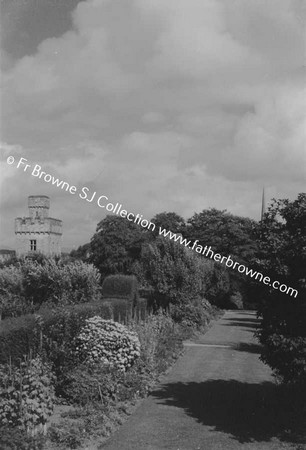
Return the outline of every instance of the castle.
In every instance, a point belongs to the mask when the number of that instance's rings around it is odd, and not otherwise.
[[[49,217],[50,199],[46,196],[28,196],[28,204],[29,216],[21,218],[19,217],[15,219],[16,253],[17,257],[36,253],[40,253],[49,256],[61,255],[62,220],[60,220]]]

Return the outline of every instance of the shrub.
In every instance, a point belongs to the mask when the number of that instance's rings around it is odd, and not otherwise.
[[[33,435],[36,434],[38,426],[44,426],[53,409],[53,403],[54,393],[52,385],[52,375],[49,367],[42,362],[40,358],[23,361],[18,368],[8,365],[0,365],[0,391],[1,395],[0,408],[0,424],[3,426],[16,426],[24,430]]]
[[[105,298],[107,297],[103,298],[103,303],[105,302],[110,305],[111,313],[111,318],[116,321],[126,323],[136,310],[132,308],[132,304],[128,301],[126,299],[120,298]]]
[[[230,290],[230,277],[227,268],[220,264],[214,264],[213,269],[210,274],[209,281],[207,289],[205,296],[212,304],[222,308],[226,305],[226,300],[228,297]]]
[[[6,266],[0,269],[0,320],[6,317],[12,317],[17,316],[26,312],[30,305],[29,304],[30,302],[26,301],[24,294],[23,285],[23,276],[20,264],[16,266],[12,265]]]
[[[57,368],[57,373],[62,365],[61,361],[65,361],[68,356],[68,350],[71,346],[72,341],[80,331],[85,324],[86,319],[98,314],[107,319],[112,318],[113,314],[110,303],[104,302],[93,302],[89,303],[59,307],[53,309],[43,308],[36,314],[30,314],[15,318],[6,319],[1,322],[0,335],[0,363],[6,363],[10,358],[14,365],[31,353],[34,355],[43,350]]]
[[[95,299],[99,296],[100,282],[100,275],[97,269],[92,265],[80,261],[70,262],[66,264],[60,261],[56,261],[52,258],[45,258],[42,263],[30,260],[25,260],[22,268],[24,277],[25,296],[38,306],[45,302],[56,304],[72,304],[84,302],[89,302]]]
[[[138,289],[137,280],[135,276],[123,275],[110,275],[104,279],[102,286],[102,296],[109,299],[114,298],[119,298],[128,300],[133,306],[137,306],[138,296]]]
[[[235,292],[231,295],[230,296],[227,305],[228,308],[231,309],[238,310],[242,310],[244,307],[241,293],[239,292]]]
[[[159,310],[158,314],[152,314],[146,318],[146,320],[139,322],[133,321],[128,325],[132,330],[136,332],[139,338],[141,351],[140,354],[140,359],[144,366],[146,368],[153,373],[161,373],[180,353],[183,347],[182,344],[182,339],[181,328],[174,322],[169,314]]]
[[[1,428],[0,442],[0,446],[1,450],[44,450],[45,436],[41,433],[34,436],[29,436],[26,432],[15,427],[10,427],[6,426]]]
[[[133,332],[127,329],[124,325],[111,321],[105,320],[98,316],[87,319],[85,325],[76,339],[76,352],[79,358],[82,362],[93,363],[101,363],[105,365],[113,366],[123,371],[132,366],[135,360],[140,355],[140,344],[137,335]]]
[[[269,365],[277,376],[285,382],[306,385],[306,354],[305,350],[306,338],[306,279],[305,275],[306,259],[306,193],[300,193],[295,201],[291,201],[286,199],[273,201],[257,229],[259,244],[259,250],[256,269],[263,273],[267,273],[271,279],[277,280],[286,285],[296,289],[294,296],[285,293],[268,286],[261,284],[261,295],[262,303],[259,307],[259,312],[262,318],[258,335],[262,346],[261,359]]]
[[[29,354],[32,349],[33,355],[38,347],[37,336],[34,331],[36,322],[34,314],[29,314],[15,318],[9,318],[2,321],[0,329],[0,364],[7,363],[10,359],[14,365],[15,364],[23,360],[25,356]]]
[[[140,343],[140,355],[131,367],[124,371],[118,369],[118,367],[96,363],[82,363],[75,367],[68,375],[65,390],[65,395],[76,403],[83,405],[98,402],[106,406],[110,404],[145,396],[153,385],[158,375],[166,369],[178,356],[181,352],[183,347],[180,327],[174,323],[170,316],[159,312],[155,315],[151,315],[144,321],[139,322],[134,319],[130,322],[128,327],[132,332],[137,333]]]
[[[6,266],[0,269],[0,317],[14,317],[22,314],[36,312],[44,302],[52,305],[59,304],[74,304],[98,300],[100,296],[100,275],[97,269],[93,265],[84,263],[80,261],[70,262],[65,263],[63,260],[57,260],[47,257],[40,259],[31,259],[27,258],[20,261],[14,266]]]
[[[114,403],[121,400],[123,398],[119,398],[119,391],[123,389],[119,385],[123,384],[125,379],[125,372],[119,370],[115,367],[108,365],[96,363],[97,364],[90,364],[82,363],[74,368],[69,374],[67,378],[67,384],[65,388],[65,395],[73,402],[84,406],[93,403],[99,403],[107,407],[110,403]]]
[[[161,237],[156,239],[154,243],[147,244],[144,248],[142,254],[142,261],[144,276],[153,292],[146,286],[146,291],[149,299],[149,303],[155,310],[162,306],[166,310],[171,305],[177,305],[191,302],[198,297],[205,297],[214,304],[220,304],[223,299],[228,292],[230,287],[228,274],[225,269],[220,264],[216,264],[198,255],[194,251],[189,251],[181,245]]]
[[[209,321],[210,317],[210,312],[211,306],[208,302],[209,307],[199,297],[185,304],[175,305],[171,306],[171,317],[175,320],[173,321],[180,323],[184,327],[192,329],[200,329],[206,326]]]

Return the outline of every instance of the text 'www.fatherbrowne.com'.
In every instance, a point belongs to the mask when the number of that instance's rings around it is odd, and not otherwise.
[[[185,238],[180,234],[175,234],[169,230],[163,229],[159,226],[159,235],[166,237],[174,241],[179,243],[189,249],[193,250],[197,253],[214,260],[215,261],[225,265],[226,267],[238,270],[239,273],[244,273],[252,278],[256,280],[264,283],[265,285],[270,286],[274,289],[287,294],[296,298],[298,294],[297,290],[291,287],[281,283],[277,280],[273,281],[268,276],[264,276],[263,274],[232,260],[230,255],[228,256],[223,256],[220,254],[213,251],[210,246],[204,246],[200,245],[198,240],[192,241]]]

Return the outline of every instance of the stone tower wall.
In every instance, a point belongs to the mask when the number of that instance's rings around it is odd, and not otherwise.
[[[60,255],[61,251],[62,221],[48,217],[49,213],[50,201],[48,197],[44,196],[32,196],[28,198],[29,216],[27,217],[15,219],[16,252],[17,256],[36,253],[41,253],[47,256],[51,256]]]
[[[29,217],[36,218],[45,218],[49,216],[50,201],[49,197],[45,196],[28,196],[28,201]]]

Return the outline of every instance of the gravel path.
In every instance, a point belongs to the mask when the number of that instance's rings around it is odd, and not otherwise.
[[[176,363],[170,372],[162,381],[150,397],[143,401],[137,410],[103,447],[103,450],[225,450],[230,449],[261,450],[276,450],[294,448],[289,444],[281,442],[275,437],[284,430],[285,424],[281,422],[274,383],[269,368],[260,362],[258,353],[259,349],[253,334],[258,323],[255,313],[243,311],[228,311],[206,334],[186,343],[186,352]]]

